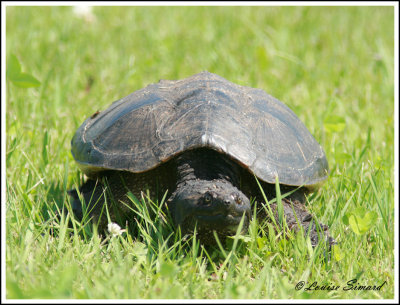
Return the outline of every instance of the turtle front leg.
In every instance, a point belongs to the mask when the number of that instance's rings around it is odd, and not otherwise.
[[[319,239],[323,237],[327,244],[329,248],[336,243],[334,239],[329,235],[328,226],[317,222],[315,218],[310,214],[302,203],[297,200],[292,200],[285,198],[282,199],[283,210],[283,214],[285,218],[288,228],[293,231],[297,233],[300,229],[300,225],[303,229],[305,236],[309,235],[313,247],[317,246]],[[279,216],[277,203],[271,203],[270,206],[272,212],[276,223],[279,223]],[[262,212],[265,216],[266,211]],[[270,218],[267,214],[266,217]]]
[[[94,180],[88,179],[78,190],[74,189],[68,191],[68,195],[71,196],[72,200],[71,206],[74,216],[78,221],[82,221],[85,215],[87,215],[92,218],[92,222],[98,224],[99,232],[105,229],[107,225],[106,217],[104,216],[105,212],[103,209],[105,201],[104,200],[104,193],[103,186],[98,180]],[[83,207],[83,203],[80,198],[82,198],[85,204],[85,208]],[[79,197],[78,191],[81,195]]]
[[[71,207],[75,218],[81,221],[83,216],[83,204],[80,199],[82,197],[87,205],[90,201],[91,194],[93,194],[95,190],[96,186],[96,181],[94,180],[88,179],[84,184],[80,186],[78,190],[74,189],[68,190],[67,192],[69,196],[70,196],[72,200]]]

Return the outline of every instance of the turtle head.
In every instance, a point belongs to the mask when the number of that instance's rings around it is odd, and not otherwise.
[[[178,187],[169,200],[169,204],[174,222],[176,226],[180,226],[183,233],[192,232],[197,224],[197,231],[201,239],[203,240],[202,236],[207,235],[214,239],[212,231],[216,231],[218,234],[223,236],[235,234],[243,216],[244,220],[242,231],[247,231],[251,213],[250,201],[240,190],[227,181],[221,180],[190,180],[178,185]]]

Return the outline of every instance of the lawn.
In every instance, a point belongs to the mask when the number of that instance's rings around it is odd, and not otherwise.
[[[391,299],[395,297],[394,207],[394,136],[394,7],[94,7],[92,12],[81,14],[70,7],[6,7],[6,48],[7,68],[16,67],[15,60],[20,63],[20,73],[31,76],[22,84],[15,80],[15,72],[9,71],[6,83],[6,111],[5,184],[1,185],[7,201],[2,206],[6,229],[3,233],[5,244],[6,298],[73,299],[197,298],[202,299]],[[237,84],[260,88],[282,101],[293,110],[325,150],[330,168],[329,178],[322,188],[308,198],[308,207],[321,222],[327,224],[338,243],[328,255],[323,247],[312,248],[308,239],[299,234],[285,238],[270,231],[268,225],[252,221],[249,232],[223,247],[202,247],[193,239],[183,241],[173,234],[173,228],[161,218],[148,219],[145,206],[138,203],[137,210],[144,215],[137,224],[138,235],[131,232],[100,239],[90,224],[75,224],[68,229],[69,214],[57,219],[56,214],[64,205],[69,206],[67,191],[85,180],[70,152],[70,141],[75,131],[84,120],[98,110],[104,110],[114,101],[161,79],[181,79],[205,70],[218,74]],[[354,278],[358,286],[382,286],[377,290],[345,289]]]

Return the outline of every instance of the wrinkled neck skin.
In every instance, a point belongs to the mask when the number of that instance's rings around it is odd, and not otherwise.
[[[176,166],[178,174],[177,188],[184,184],[193,183],[200,180],[210,181],[215,180],[225,181],[232,184],[233,186],[238,187],[239,186],[237,165],[233,161],[217,152],[205,149],[199,149],[185,153],[182,155],[177,157],[176,162]]]

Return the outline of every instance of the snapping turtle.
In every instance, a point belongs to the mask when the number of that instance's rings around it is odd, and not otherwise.
[[[93,219],[99,224],[100,230],[105,230],[108,216],[102,216],[105,190],[113,197],[113,208],[107,208],[112,220],[116,213],[125,220],[130,221],[136,216],[121,201],[130,204],[126,194],[129,190],[138,197],[142,190],[149,190],[152,198],[161,198],[168,189],[167,205],[176,226],[180,226],[183,232],[192,232],[196,224],[199,239],[206,242],[213,238],[213,229],[220,236],[234,235],[243,216],[243,231],[247,230],[252,213],[250,203],[251,197],[260,202],[265,201],[254,176],[258,178],[268,200],[275,198],[275,181],[278,176],[282,194],[292,192],[289,196],[282,199],[283,211],[289,227],[298,228],[296,217],[310,235],[313,244],[317,243],[319,234],[327,228],[310,221],[314,218],[304,208],[306,194],[315,189],[327,178],[328,164],[323,150],[299,119],[287,106],[262,90],[238,85],[210,72],[202,72],[185,79],[173,81],[163,80],[135,92],[115,102],[107,109],[88,118],[77,130],[72,140],[72,154],[81,169],[89,179],[80,189],[69,193],[73,198],[73,210],[78,218],[82,217],[82,206],[77,192],[81,192]],[[273,202],[271,206],[272,214],[265,214],[260,208],[259,215],[278,218],[277,204]],[[327,232],[322,233],[325,238],[331,240]]]

